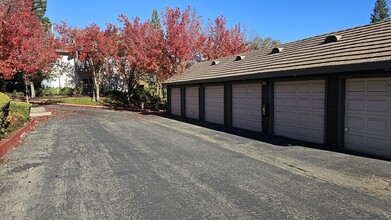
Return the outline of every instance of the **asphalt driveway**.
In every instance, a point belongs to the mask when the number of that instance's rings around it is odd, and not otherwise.
[[[135,113],[63,107],[54,107],[61,113],[35,129],[19,147],[7,154],[0,162],[0,219],[391,219],[391,162],[292,145],[278,145],[242,137],[162,117]]]

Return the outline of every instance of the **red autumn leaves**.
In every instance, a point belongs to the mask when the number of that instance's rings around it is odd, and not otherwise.
[[[7,79],[11,79],[16,72],[23,72],[25,78],[33,77],[38,72],[42,72],[44,73],[49,70],[51,64],[56,60],[58,56],[56,52],[54,38],[47,33],[39,20],[31,12],[31,6],[34,0],[2,0],[0,3],[0,18],[1,22],[0,29],[0,73]]]
[[[138,18],[129,19],[124,15],[119,15],[120,27],[110,24],[103,30],[95,24],[81,29],[68,26],[65,22],[55,27],[59,35],[58,40],[48,33],[37,18],[31,12],[31,6],[34,0],[0,0],[0,16],[1,20],[0,33],[0,73],[7,79],[11,79],[16,72],[22,72],[26,78],[32,77],[38,72],[45,73],[49,71],[51,66],[58,57],[56,51],[60,50],[69,52],[86,65],[94,80],[94,99],[99,100],[99,86],[105,79],[104,75],[116,74],[126,81],[129,93],[135,87],[139,79],[148,74],[159,80],[165,79],[174,74],[179,74],[195,62],[218,58],[243,52],[249,50],[239,25],[230,28],[226,28],[226,21],[223,16],[216,18],[214,22],[210,21],[204,30],[201,18],[189,7],[184,10],[168,8],[162,15],[162,24],[148,21],[142,21]]]
[[[124,15],[119,15],[119,20],[122,24],[122,28],[108,23],[106,30],[100,30],[94,24],[83,29],[78,29],[67,26],[65,22],[57,28],[67,51],[74,52],[79,51],[81,60],[85,61],[89,58],[94,57],[93,63],[103,63],[104,60],[116,63],[117,69],[121,72],[125,72],[129,69],[138,72],[156,72],[162,79],[176,73],[180,73],[183,68],[194,62],[210,59],[214,59],[247,51],[248,47],[239,24],[231,28],[226,28],[226,20],[223,16],[216,18],[214,22],[210,21],[206,29],[203,29],[201,18],[195,13],[197,12],[189,7],[182,11],[178,8],[173,9],[168,7],[162,15],[162,20],[163,27],[154,27],[149,20],[143,22],[137,17],[131,20]]]

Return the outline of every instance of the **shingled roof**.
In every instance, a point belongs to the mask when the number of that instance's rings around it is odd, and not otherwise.
[[[281,45],[272,52],[272,48],[255,51],[239,54],[243,59],[235,61],[238,55],[226,57],[216,60],[215,65],[212,65],[212,60],[199,63],[194,65],[182,74],[171,77],[164,83],[168,85],[229,81],[234,80],[257,79],[297,75],[304,75],[355,71],[379,69],[387,69],[391,67],[391,20],[389,21],[381,22],[317,36]],[[332,42],[325,42],[327,37]]]

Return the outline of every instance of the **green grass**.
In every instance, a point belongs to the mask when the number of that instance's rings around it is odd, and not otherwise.
[[[45,102],[50,103],[61,103],[74,104],[89,105],[104,106],[106,102],[105,98],[101,98],[99,102],[93,102],[90,97],[78,97],[76,98],[72,97],[68,97],[70,98],[65,98],[51,99],[45,100]]]

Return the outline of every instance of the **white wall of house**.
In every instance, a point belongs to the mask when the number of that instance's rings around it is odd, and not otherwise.
[[[70,54],[66,53],[61,53],[61,57],[55,62],[53,69],[51,73],[47,79],[43,80],[42,85],[43,87],[48,88],[62,88],[67,87],[76,88],[78,77],[76,73],[75,66],[75,59],[70,56]]]

